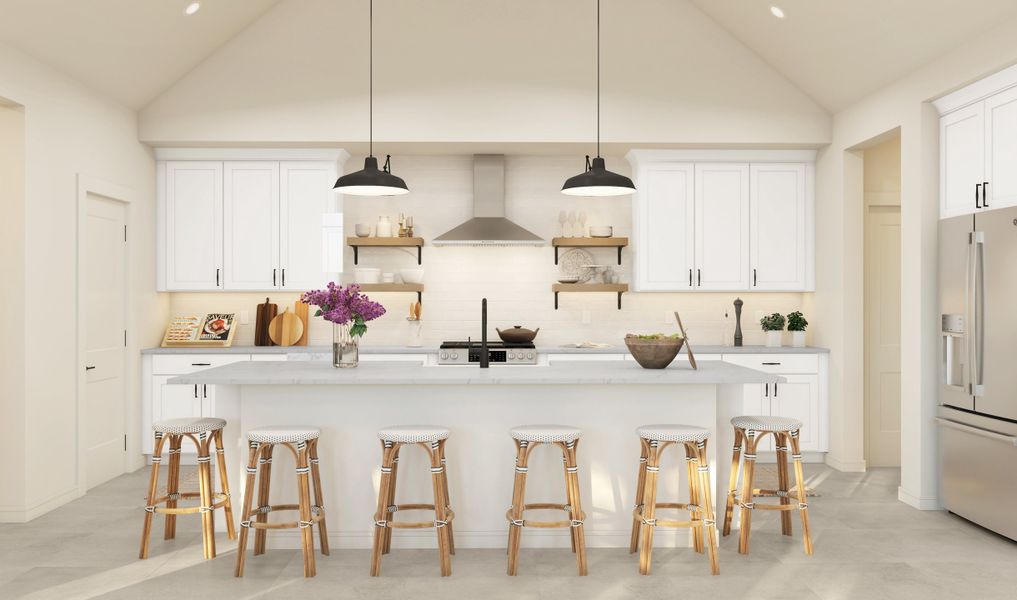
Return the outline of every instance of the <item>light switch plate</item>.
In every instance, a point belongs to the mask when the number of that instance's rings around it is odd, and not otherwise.
[[[241,310],[243,311],[240,311],[240,324],[249,324],[249,311],[245,310]]]

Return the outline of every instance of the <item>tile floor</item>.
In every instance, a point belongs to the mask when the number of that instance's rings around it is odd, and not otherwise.
[[[572,553],[556,550],[523,550],[519,577],[506,577],[504,551],[462,549],[454,559],[454,576],[440,579],[433,551],[396,549],[385,560],[383,577],[368,577],[369,552],[344,549],[318,561],[318,577],[304,580],[298,551],[277,550],[249,561],[244,579],[232,578],[234,555],[231,542],[220,540],[218,560],[202,562],[196,519],[178,520],[178,539],[167,543],[155,536],[150,560],[136,560],[147,470],[125,475],[92,491],[89,495],[27,524],[0,525],[0,598],[76,599],[81,598],[214,600],[278,598],[378,599],[481,598],[485,600],[656,598],[842,600],[919,599],[1012,600],[1017,597],[1017,544],[943,512],[916,511],[896,501],[898,470],[876,469],[864,474],[844,474],[819,466],[807,470],[811,485],[821,496],[809,501],[814,528],[815,556],[804,556],[799,537],[781,538],[775,514],[761,513],[754,519],[752,554],[738,556],[736,535],[721,543],[721,576],[710,577],[705,559],[690,550],[658,549],[654,554],[654,576],[639,576],[636,559],[622,549],[596,549],[589,551],[589,577],[575,577]]]

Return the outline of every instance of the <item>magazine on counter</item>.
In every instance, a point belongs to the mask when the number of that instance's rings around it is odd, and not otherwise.
[[[230,347],[236,330],[235,313],[210,313],[205,315],[176,316],[171,319],[162,343],[162,347],[186,346]]]

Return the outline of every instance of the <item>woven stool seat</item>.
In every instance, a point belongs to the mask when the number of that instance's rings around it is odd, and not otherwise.
[[[221,430],[227,425],[224,419],[210,417],[206,418],[194,417],[196,418],[177,418],[164,420],[153,423],[153,431],[166,434],[186,434],[201,433]]]
[[[510,435],[513,439],[521,441],[545,443],[564,442],[573,442],[579,439],[582,433],[581,429],[574,427],[562,425],[527,425],[516,427],[510,430]]]
[[[383,428],[378,431],[378,438],[383,441],[398,443],[410,443],[435,442],[447,439],[450,435],[450,430],[442,427],[423,425],[408,425],[404,426],[395,426]]]
[[[692,442],[697,442],[709,439],[710,433],[709,429],[693,426],[674,424],[655,424],[653,425],[647,425],[637,428],[637,433],[641,438],[653,441]]]
[[[319,438],[320,434],[320,429],[313,427],[286,426],[282,427],[266,427],[249,430],[247,434],[248,440],[252,442],[271,444],[304,442]]]
[[[802,422],[796,419],[786,417],[774,416],[739,416],[731,419],[731,423],[734,427],[748,430],[773,432],[774,431],[794,431],[802,429]]]

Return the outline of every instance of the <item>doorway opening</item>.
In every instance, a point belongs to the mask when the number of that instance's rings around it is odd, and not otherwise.
[[[865,457],[867,465],[873,467],[899,467],[901,458],[901,359],[900,355],[901,295],[901,193],[901,142],[899,129],[874,140],[863,149],[864,247],[864,401]]]

